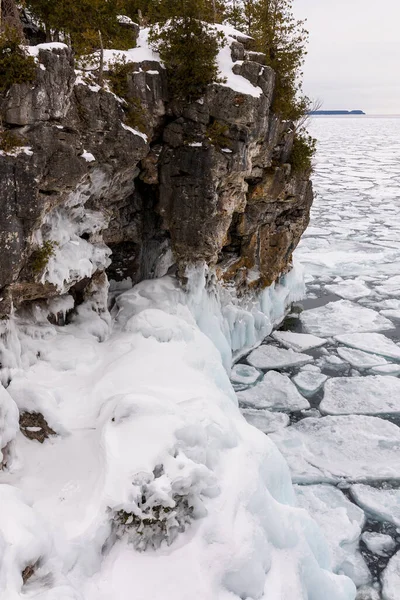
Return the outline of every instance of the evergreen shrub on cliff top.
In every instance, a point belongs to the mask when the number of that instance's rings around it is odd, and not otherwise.
[[[273,110],[278,113],[284,118],[295,121],[301,118],[307,111],[309,103],[308,99],[301,94],[302,67],[306,54],[306,46],[308,39],[308,33],[304,26],[305,22],[300,20],[296,20],[293,14],[293,0],[257,0],[253,28],[259,50],[265,53],[267,57],[267,62],[276,72],[276,83]]]
[[[133,39],[130,31],[120,26],[117,18],[121,11],[121,0],[78,0],[56,0],[26,0],[26,4],[30,12],[43,26],[46,31],[47,37],[56,40],[60,38],[71,45],[75,52],[79,55],[90,53],[98,49],[100,44],[107,48],[126,49],[133,46]],[[102,37],[99,42],[99,33]]]
[[[173,98],[194,100],[200,97],[208,85],[219,80],[219,72],[216,59],[220,45],[223,39],[221,35],[210,28],[203,22],[193,18],[173,18],[161,26],[153,26],[149,38],[152,46],[156,49],[167,71],[169,87]]]
[[[284,119],[294,121],[301,119],[308,111],[310,103],[309,99],[303,95],[301,86],[302,68],[306,54],[306,47],[308,40],[308,32],[305,28],[305,22],[294,17],[293,12],[293,0],[233,0],[226,13],[227,20],[233,25],[255,39],[255,49],[266,54],[266,63],[273,68],[276,74],[276,83],[272,110]]]
[[[152,46],[159,53],[167,72],[171,94],[174,98],[193,100],[201,96],[207,86],[211,83],[218,81],[218,67],[216,59],[220,47],[223,42],[223,35],[208,25],[207,21],[212,20],[213,12],[213,3],[208,0],[156,0],[152,5],[151,19],[157,18],[157,23],[151,27],[149,39]]]
[[[0,93],[6,92],[14,84],[29,83],[35,80],[36,76],[36,66],[33,57],[27,55],[24,49],[21,45],[21,40],[19,32],[15,28],[6,27],[3,33],[0,34]]]

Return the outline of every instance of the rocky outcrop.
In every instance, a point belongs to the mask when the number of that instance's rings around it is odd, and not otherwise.
[[[21,146],[0,155],[0,187],[1,191],[0,242],[3,251],[0,255],[0,314],[7,315],[12,307],[36,299],[47,299],[71,290],[76,299],[84,296],[84,288],[106,268],[111,279],[131,277],[133,282],[165,274],[174,265],[182,278],[188,265],[204,261],[213,268],[220,279],[235,284],[238,291],[269,285],[290,267],[292,254],[307,224],[313,195],[308,172],[294,173],[289,162],[295,129],[291,123],[283,123],[271,111],[275,76],[260,53],[248,52],[241,39],[232,42],[233,72],[245,78],[255,90],[251,95],[222,84],[210,85],[202,99],[189,104],[178,103],[168,96],[168,84],[164,70],[157,61],[133,62],[127,72],[127,96],[124,102],[108,90],[86,83],[76,76],[71,50],[61,44],[37,47],[37,78],[34,85],[14,85],[0,101],[3,126],[20,140]]]

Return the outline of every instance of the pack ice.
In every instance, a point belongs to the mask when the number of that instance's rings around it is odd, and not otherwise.
[[[351,495],[355,502],[375,519],[382,521],[387,521],[394,524],[396,527],[400,527],[400,489],[382,489],[369,486],[362,484],[355,484],[350,489]]]
[[[241,406],[257,409],[266,409],[274,411],[294,412],[309,408],[309,403],[297,390],[295,386],[287,375],[274,371],[269,371],[258,384],[251,388],[237,393],[237,397]]]
[[[383,600],[397,600],[398,598],[400,587],[400,550],[391,558],[382,576],[383,589],[382,590],[382,596]]]
[[[353,414],[376,415],[396,415],[400,414],[400,380],[392,376],[373,375],[364,377],[339,377],[330,379],[325,385],[325,390],[324,397],[320,405],[321,412],[325,414],[336,415]]]
[[[172,277],[144,282],[117,296],[112,319],[106,311],[83,306],[76,321],[61,328],[53,327],[39,310],[29,327],[13,322],[2,335],[9,343],[8,363],[11,385],[1,392],[1,440],[6,466],[0,473],[0,585],[4,599],[83,600],[224,600],[244,598],[262,600],[355,600],[355,586],[346,576],[333,574],[327,546],[319,527],[305,511],[297,507],[287,464],[272,441],[243,419],[228,377],[232,353],[263,338],[280,311],[282,315],[291,290],[269,290],[253,312],[206,290],[203,277],[193,277],[185,294]],[[52,431],[42,445],[17,431],[17,404],[20,411],[40,412]],[[291,381],[284,380],[296,399],[300,399]],[[33,571],[24,583],[25,569]],[[381,451],[388,463],[388,448]]]
[[[251,352],[247,357],[247,361],[254,367],[261,369],[280,369],[288,367],[302,365],[313,361],[312,357],[308,355],[288,349],[281,348],[268,344],[264,344]]]
[[[400,428],[389,422],[376,417],[360,415],[347,415],[345,416],[328,416],[321,419],[315,418],[307,418],[287,428],[273,433],[271,437],[285,457],[291,470],[294,482],[306,484],[315,483],[338,483],[343,480],[354,482],[377,481],[388,479],[400,481],[399,465],[400,437]]]
[[[322,337],[329,337],[337,335],[364,332],[372,332],[391,329],[394,329],[392,322],[375,311],[369,308],[366,308],[347,300],[334,301],[322,306],[302,312],[300,318],[306,331],[314,335]]]
[[[400,347],[398,346],[391,340],[382,334],[376,333],[355,333],[351,334],[338,335],[334,338],[339,342],[345,345],[365,352],[386,357],[386,358],[400,361]]]

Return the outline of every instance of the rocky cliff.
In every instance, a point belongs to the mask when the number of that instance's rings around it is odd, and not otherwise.
[[[246,50],[247,40],[230,38],[228,51],[233,62],[232,75],[226,83],[210,85],[202,99],[192,103],[179,103],[169,96],[166,72],[157,60],[135,60],[135,51],[131,52],[125,75],[126,99],[119,98],[109,89],[86,83],[75,69],[72,53],[64,44],[40,45],[31,50],[37,61],[37,77],[35,83],[14,85],[0,100],[2,125],[16,143],[15,147],[0,153],[0,187],[1,191],[0,242],[3,251],[0,256],[0,312],[4,317],[27,301],[44,300],[69,292],[79,304],[91,288],[91,280],[104,280],[104,270],[112,280],[130,277],[134,282],[163,275],[173,269],[183,280],[187,266],[205,261],[222,281],[234,285],[239,293],[268,286],[290,268],[292,254],[308,222],[313,193],[308,172],[294,172],[290,164],[294,133],[293,123],[283,122],[270,111],[274,90],[274,72],[264,64],[264,56]],[[127,106],[136,126],[126,124]]]

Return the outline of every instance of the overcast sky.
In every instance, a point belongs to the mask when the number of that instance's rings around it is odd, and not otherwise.
[[[370,114],[400,114],[400,0],[294,0],[294,7],[297,18],[307,18],[307,27],[310,33],[310,41],[304,71],[304,90],[310,97],[322,100],[324,109],[361,109]]]

